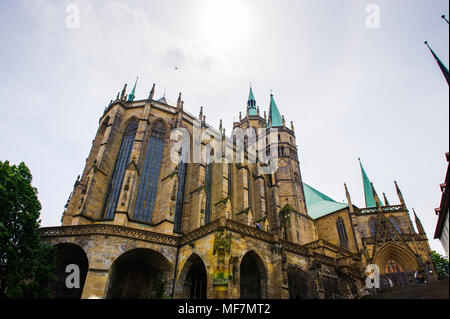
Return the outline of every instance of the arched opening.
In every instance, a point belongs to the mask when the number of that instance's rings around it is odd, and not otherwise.
[[[376,254],[373,262],[378,265],[381,273],[380,280],[380,286],[382,287],[403,286],[415,283],[414,275],[416,271],[420,271],[422,270],[415,256],[405,247],[391,243],[390,243],[383,246]]]
[[[253,251],[246,254],[242,259],[240,266],[240,297],[243,299],[258,299],[265,298],[266,286],[266,273],[264,265],[262,261],[258,255]]]
[[[52,294],[54,299],[80,299],[83,291],[84,285],[88,270],[88,259],[83,249],[75,244],[65,243],[56,245],[57,251],[54,275],[58,278],[49,283],[48,289]],[[68,266],[70,265],[77,265],[75,266]]]
[[[115,260],[111,267],[108,288],[106,298],[111,299],[143,299],[162,298],[170,292],[168,288],[168,282],[170,274],[171,266],[169,262],[164,256],[157,252],[149,249],[140,248],[128,251]]]
[[[185,263],[179,277],[179,285],[182,286],[182,293],[180,297],[184,299],[206,299],[207,295],[207,275],[206,268],[201,258],[197,255],[193,253]]]
[[[339,289],[338,280],[335,278],[324,276],[323,279],[323,284],[325,295],[325,299],[332,299],[341,298],[341,295]]]
[[[289,267],[287,271],[289,290],[289,299],[303,299],[307,298],[308,290],[307,280],[307,276],[305,272],[300,269],[296,267]]]

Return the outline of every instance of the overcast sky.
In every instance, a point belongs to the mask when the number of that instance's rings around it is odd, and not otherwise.
[[[268,110],[270,89],[287,122],[294,121],[303,180],[338,201],[345,200],[343,182],[347,183],[354,205],[364,207],[364,197],[361,174],[357,158],[361,157],[363,164],[379,195],[385,192],[391,204],[399,203],[393,181],[397,180],[410,210],[415,209],[423,223],[433,249],[444,253],[439,241],[433,239],[437,217],[433,209],[439,206],[441,195],[439,184],[444,182],[447,165],[444,153],[449,151],[449,86],[424,43],[426,39],[446,65],[449,61],[448,24],[440,18],[442,14],[448,15],[448,0],[387,0],[383,1],[345,0],[274,1],[270,0],[98,1],[0,0],[0,97],[0,161],[8,160],[15,165],[24,161],[31,170],[43,209],[41,213],[42,226],[60,225],[63,209],[77,176],[81,174],[104,109],[126,82],[130,87],[139,75],[136,100],[147,98],[152,83],[156,83],[156,98],[162,96],[165,90],[168,98],[176,101],[178,92],[182,92],[186,110],[195,115],[203,105],[207,122],[217,127],[221,118],[228,133],[241,110],[244,115],[250,82],[261,111]],[[79,28],[74,28],[73,11],[65,12],[71,3],[79,8]],[[379,9],[379,28],[375,19]]]

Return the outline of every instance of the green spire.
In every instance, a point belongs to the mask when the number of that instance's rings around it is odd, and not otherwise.
[[[128,101],[133,101],[135,97],[135,91],[138,79],[138,76],[135,83],[135,84],[132,91],[129,95],[128,97]]]
[[[282,122],[282,118],[275,102],[273,96],[273,94],[271,94],[270,97],[270,103],[269,116],[269,120],[270,126],[275,127],[281,127],[283,126]]]
[[[366,208],[367,207],[377,207],[371,183],[364,169],[360,160],[360,158],[358,158],[360,165],[362,174],[365,197]]]
[[[447,68],[435,53],[428,44],[428,43],[426,40],[425,43],[429,49],[436,60],[438,64],[438,65],[442,72],[448,84],[450,85],[450,77],[448,68]]]
[[[248,98],[247,105],[248,114],[254,116],[258,115],[257,114],[256,102],[252,89],[251,85],[250,87],[249,96]]]

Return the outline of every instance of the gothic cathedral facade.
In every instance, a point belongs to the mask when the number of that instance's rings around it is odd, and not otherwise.
[[[288,128],[271,94],[268,116],[261,115],[251,88],[245,116],[233,124],[232,138],[227,137],[221,123],[218,130],[208,126],[202,108],[198,117],[184,110],[181,94],[175,104],[164,98],[154,99],[154,85],[147,99],[135,101],[135,85],[131,93],[126,95],[126,86],[108,106],[99,121],[99,126],[83,171],[77,180],[65,208],[61,226],[41,228],[41,238],[58,248],[56,279],[50,287],[57,298],[318,298],[357,298],[364,295],[368,265],[375,265],[380,277],[380,285],[406,285],[414,282],[416,273],[423,273],[428,280],[436,279],[426,234],[415,212],[415,231],[401,191],[395,182],[400,204],[390,205],[385,195],[382,202],[361,163],[366,204],[364,209],[353,205],[345,184],[347,203],[339,203],[302,181],[295,131],[292,122]],[[249,150],[262,139],[263,152],[277,156],[277,167],[271,172],[263,169],[265,164]],[[65,285],[65,269],[70,263],[80,266],[81,282],[79,289],[68,289]],[[236,160],[238,145],[235,132],[256,132],[255,136],[243,135],[243,156]],[[233,160],[225,161],[224,149],[232,149]],[[197,150],[204,150],[214,161],[199,155]],[[262,138],[262,133],[270,133],[272,138]],[[178,154],[177,160],[173,161],[173,153]]]

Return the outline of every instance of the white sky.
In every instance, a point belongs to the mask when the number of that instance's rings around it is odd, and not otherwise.
[[[448,24],[439,17],[448,13],[448,0],[386,0],[382,1],[344,0],[274,1],[270,0],[100,1],[1,0],[0,5],[0,93],[2,97],[0,123],[0,160],[17,164],[23,160],[31,170],[43,208],[41,216],[43,226],[59,225],[64,206],[77,176],[81,174],[103,111],[126,81],[130,87],[139,75],[136,99],[145,99],[154,81],[158,98],[166,91],[166,96],[174,101],[182,91],[186,110],[196,115],[202,105],[208,122],[218,126],[221,117],[228,134],[240,111],[244,112],[250,81],[261,110],[268,110],[269,94],[272,88],[279,110],[295,127],[303,180],[338,201],[345,200],[343,182],[347,183],[354,203],[361,208],[364,204],[362,181],[357,157],[361,157],[363,164],[379,195],[385,191],[391,204],[398,203],[393,181],[397,180],[410,210],[414,207],[423,223],[433,249],[444,253],[439,241],[432,239],[437,219],[433,209],[439,206],[441,195],[439,184],[444,182],[447,165],[444,154],[449,150],[449,130],[448,85],[423,42],[427,40],[447,66],[449,61]],[[67,4],[77,4],[80,10],[80,29],[66,28]],[[380,11],[380,28],[368,28],[366,6],[377,4]]]

